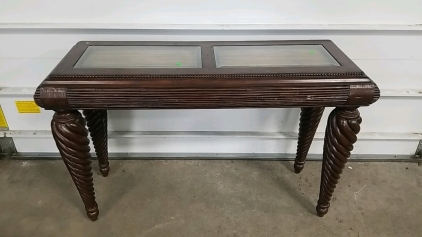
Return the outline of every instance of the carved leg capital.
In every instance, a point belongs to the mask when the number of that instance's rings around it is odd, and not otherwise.
[[[95,195],[94,191],[90,155],[89,139],[87,138],[88,132],[85,127],[85,121],[78,111],[57,111],[54,115],[51,124],[53,136],[63,160],[85,205],[88,217],[93,221],[97,219],[99,213],[97,204],[95,200]]]
[[[329,116],[325,135],[323,157],[323,162],[321,174],[321,182],[319,200],[316,209],[318,216],[324,216],[328,211],[332,195],[340,178],[342,172],[353,149],[353,145],[357,140],[357,135],[360,130],[360,125],[362,121],[360,114],[356,107],[352,108],[337,108],[333,110]]]

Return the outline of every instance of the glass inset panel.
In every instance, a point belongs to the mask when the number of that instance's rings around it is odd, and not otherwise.
[[[215,59],[217,68],[240,67],[290,67],[295,66],[299,67],[316,66],[341,66],[322,45],[269,45],[267,46],[214,46]]]
[[[198,46],[89,46],[75,65],[74,68],[202,68],[201,55],[201,48]]]

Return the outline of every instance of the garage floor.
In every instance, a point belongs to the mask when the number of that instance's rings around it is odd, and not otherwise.
[[[94,161],[94,180],[100,212],[99,220],[92,222],[86,217],[82,203],[62,161],[24,161],[0,160],[0,236],[140,236],[196,236],[348,236],[422,236],[422,168],[413,163],[349,163],[336,190],[329,213],[323,219],[316,216],[314,207],[318,196],[321,162],[308,162],[300,175],[293,174],[291,162],[261,161],[111,161],[111,171],[109,177],[105,178],[99,175],[96,161]]]

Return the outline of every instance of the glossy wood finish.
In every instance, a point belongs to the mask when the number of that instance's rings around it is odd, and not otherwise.
[[[318,126],[321,118],[324,111],[324,107],[315,107],[313,108],[302,108],[301,110],[299,128],[299,134],[298,139],[297,152],[294,165],[294,169],[296,173],[300,173],[304,167],[305,162],[309,149],[311,145]]]
[[[37,89],[34,98],[37,104],[46,109],[204,109],[229,108],[275,108],[298,107],[357,106],[369,105],[374,102],[379,96],[378,88],[341,50],[330,41],[325,40],[317,41],[273,41],[251,42],[81,42],[76,45],[72,49]],[[157,69],[149,68],[72,68],[89,46],[103,46],[105,45],[141,45],[145,46],[154,45],[201,46],[202,68],[163,68]],[[216,68],[213,46],[242,45],[264,46],[273,45],[308,45],[317,44],[325,47],[341,66],[272,67]]]
[[[77,111],[59,111],[54,114],[51,124],[52,133],[57,146],[64,162],[84,203],[88,217],[93,221],[97,219],[99,213],[97,204],[95,200],[95,196],[93,184],[93,176],[89,151],[90,151],[88,135],[88,131],[85,127],[85,121],[81,114]]]
[[[323,156],[323,160],[321,176],[320,193],[318,203],[316,209],[318,216],[323,217],[328,211],[332,195],[340,178],[340,174],[341,174],[353,149],[353,145],[357,140],[357,135],[360,130],[360,125],[362,121],[359,111],[355,108],[341,108],[341,107],[333,110],[330,114],[328,121],[325,135]]]
[[[108,143],[107,124],[108,126],[107,111],[105,110],[84,110],[83,113],[87,122],[88,129],[91,136],[97,157],[99,164],[101,174],[105,177],[108,176],[109,170],[110,170],[109,166],[108,155]]]
[[[331,197],[355,141],[361,120],[357,108],[361,106],[367,106],[377,101],[380,96],[380,92],[376,84],[360,69],[332,42],[328,40],[310,41],[212,42],[78,42],[37,89],[34,95],[34,100],[39,106],[49,110],[56,110],[52,124],[54,138],[65,162],[83,200],[89,217],[94,221],[98,215],[98,208],[95,200],[89,156],[89,143],[84,120],[77,110],[84,110],[102,174],[107,177],[109,170],[107,144],[107,109],[210,109],[233,108],[276,108],[297,107],[302,109],[300,124],[297,154],[295,161],[295,172],[299,173],[302,169],[314,135],[325,107],[337,107],[329,116],[325,139],[321,183],[321,190],[317,207],[317,213],[320,217],[327,213]],[[78,68],[73,67],[88,47],[106,45],[156,46],[161,45],[200,46],[202,68]],[[216,68],[213,46],[246,45],[258,46],[275,45],[313,45],[322,45],[341,66],[311,66]]]

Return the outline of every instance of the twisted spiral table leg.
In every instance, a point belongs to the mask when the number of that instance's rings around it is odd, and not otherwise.
[[[321,118],[324,111],[324,107],[316,107],[314,108],[302,108],[301,110],[299,128],[299,135],[297,148],[297,152],[295,160],[294,167],[295,173],[300,173],[304,167],[305,162],[309,149],[311,145],[317,128]]]
[[[325,135],[323,157],[323,162],[321,174],[321,183],[318,203],[316,209],[318,216],[323,217],[328,211],[332,195],[340,178],[340,174],[341,174],[353,149],[353,145],[357,140],[357,135],[360,130],[360,125],[362,121],[360,114],[356,107],[354,108],[337,108],[333,110],[329,116]]]
[[[110,168],[109,169],[108,152],[108,147],[107,143],[108,139],[107,132],[107,110],[84,110],[83,113],[87,122],[88,129],[92,138],[93,143],[99,164],[101,174],[105,177],[108,175]]]
[[[88,217],[93,221],[97,219],[99,213],[97,204],[95,200],[95,195],[94,191],[90,155],[89,139],[87,138],[88,132],[85,127],[85,121],[78,111],[59,111],[54,114],[51,124],[53,137],[59,150],[63,160],[74,182],[85,205]]]

